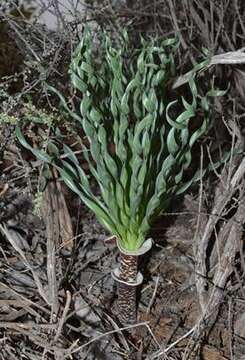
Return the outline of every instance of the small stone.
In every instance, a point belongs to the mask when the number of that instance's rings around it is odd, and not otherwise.
[[[90,324],[94,323],[93,324],[100,322],[100,319],[95,313],[87,302],[80,296],[78,297],[76,297],[74,307],[75,307],[76,315],[81,319],[90,323]]]

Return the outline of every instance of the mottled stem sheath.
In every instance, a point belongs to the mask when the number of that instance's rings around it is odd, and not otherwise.
[[[138,256],[127,255],[121,252],[120,253],[120,277],[119,275],[120,280],[125,281],[125,283],[121,282],[118,282],[118,316],[121,323],[126,324],[134,324],[137,319],[136,296],[137,286],[126,284],[129,283],[136,284],[137,280],[138,266]]]

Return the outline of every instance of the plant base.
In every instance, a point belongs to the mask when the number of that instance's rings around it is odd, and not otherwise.
[[[117,306],[118,318],[120,322],[124,325],[131,325],[136,323],[137,319],[137,311],[136,304],[137,288],[136,286],[132,287],[125,284],[119,283],[118,286],[118,297]]]
[[[136,297],[136,293],[138,282],[137,284],[138,264],[138,256],[126,255],[120,252],[120,269],[118,281],[118,312],[119,320],[124,324],[133,324],[137,321]]]
[[[120,322],[124,325],[128,325],[136,323],[137,319],[137,286],[141,284],[143,280],[143,276],[138,270],[138,260],[139,256],[150,250],[152,244],[152,240],[148,239],[141,248],[136,251],[132,252],[122,250],[119,245],[120,255],[120,266],[112,271],[112,277],[117,281],[118,285],[117,315]]]

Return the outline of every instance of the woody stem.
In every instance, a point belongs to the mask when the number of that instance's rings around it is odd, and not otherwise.
[[[122,282],[118,282],[118,309],[119,317],[120,321],[124,324],[134,324],[137,319],[136,296],[137,286],[133,285],[137,282],[138,264],[138,256],[129,255],[123,254],[125,253],[120,252],[120,273],[119,278]],[[132,285],[129,284],[132,283]]]

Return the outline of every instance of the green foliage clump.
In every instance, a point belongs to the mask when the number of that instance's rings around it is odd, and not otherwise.
[[[40,109],[36,107],[33,103],[31,98],[29,96],[28,100],[21,98],[21,93],[14,95],[9,94],[8,89],[0,85],[0,124],[10,124],[14,125],[18,124],[18,123],[21,118],[21,122],[41,124],[46,125],[50,127],[55,124],[59,122],[61,118],[57,113],[53,112],[49,112],[44,109]]]
[[[43,205],[43,192],[39,191],[38,190],[35,194],[33,204],[34,205],[33,210],[33,214],[39,217],[41,217],[41,209]]]
[[[24,107],[22,120],[26,120],[29,122],[37,123],[46,125],[50,127],[55,124],[56,124],[60,121],[61,117],[51,112],[48,112],[43,109],[39,109],[30,101],[26,103],[25,103]]]
[[[13,109],[17,106],[17,101],[15,97],[10,95],[2,84],[2,87],[0,84],[0,125],[8,124],[11,125],[16,125],[18,121],[17,117],[16,116],[11,113],[13,113]]]
[[[0,125],[5,124],[16,125],[18,121],[17,117],[3,113],[0,113]]]
[[[165,211],[173,195],[180,194],[192,183],[193,179],[184,184],[183,173],[191,164],[191,150],[194,144],[207,128],[208,103],[207,98],[202,98],[198,95],[193,75],[189,82],[188,100],[175,93],[170,96],[168,92],[168,85],[173,75],[175,50],[177,46],[175,39],[162,40],[158,39],[145,40],[142,38],[138,48],[131,48],[126,32],[122,36],[119,45],[115,45],[107,34],[102,36],[100,53],[96,50],[91,33],[86,30],[74,54],[70,69],[72,83],[79,97],[79,111],[75,112],[70,109],[64,98],[56,89],[49,87],[50,90],[58,95],[64,108],[81,126],[90,145],[84,146],[83,153],[89,165],[90,172],[98,184],[101,196],[97,196],[93,193],[88,178],[71,148],[63,144],[64,157],[55,160],[47,154],[35,151],[43,160],[54,163],[66,184],[73,190],[96,215],[99,220],[112,234],[117,236],[120,245],[123,249],[133,251],[141,247],[145,240],[152,223],[161,212]],[[202,108],[203,118],[199,124],[193,119],[200,108]],[[19,132],[19,138],[23,145],[30,148]],[[189,126],[193,122],[195,130],[191,132]]]

